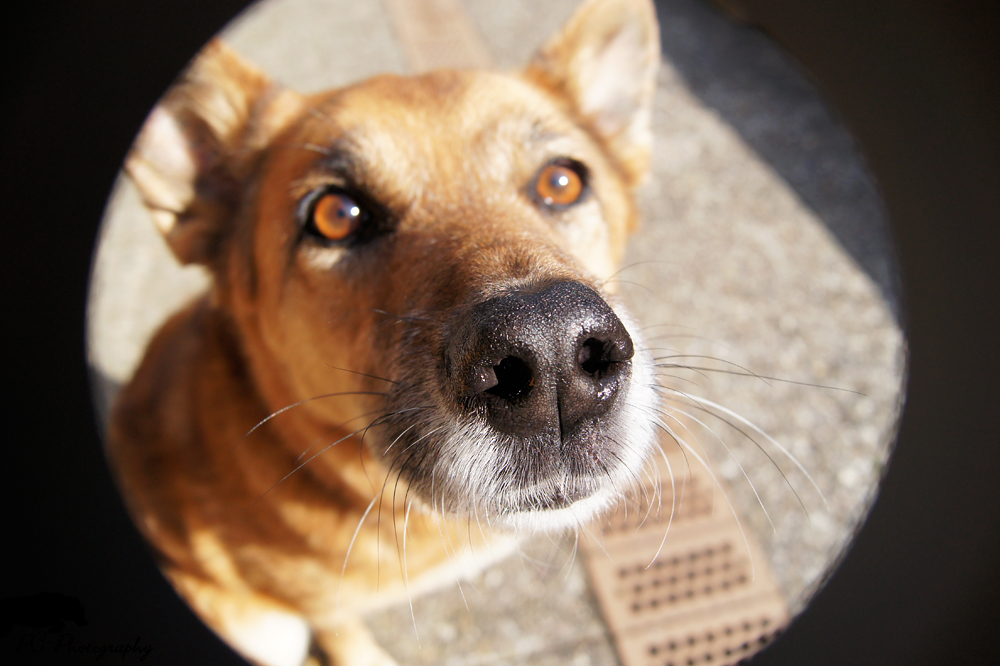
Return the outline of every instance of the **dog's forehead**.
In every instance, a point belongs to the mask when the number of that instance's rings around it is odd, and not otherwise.
[[[385,181],[386,187],[406,181],[409,192],[420,191],[420,185],[473,181],[494,182],[536,171],[540,162],[560,154],[590,160],[595,147],[555,100],[515,75],[475,72],[443,71],[417,77],[382,76],[319,99],[307,116],[308,142],[327,148],[334,160],[348,161],[364,180]],[[393,178],[379,177],[391,173]]]

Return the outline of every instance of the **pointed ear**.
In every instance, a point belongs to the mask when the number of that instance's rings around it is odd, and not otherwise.
[[[181,263],[210,264],[217,254],[223,234],[236,207],[247,165],[252,161],[254,139],[250,132],[259,132],[264,98],[271,98],[274,87],[267,77],[247,63],[222,42],[214,41],[206,47],[148,117],[125,162],[125,169],[136,185],[158,228]]]
[[[541,49],[527,68],[527,75],[541,85],[565,97],[605,143],[622,166],[631,184],[637,184],[648,172],[652,140],[650,123],[660,55],[659,32],[652,0],[587,0],[576,12],[562,30]]]

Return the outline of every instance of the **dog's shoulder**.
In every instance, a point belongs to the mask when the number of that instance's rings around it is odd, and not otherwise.
[[[163,464],[187,464],[206,455],[203,446],[204,414],[210,413],[223,383],[239,385],[239,378],[232,375],[244,372],[238,357],[238,343],[228,324],[206,294],[170,317],[149,343],[147,352],[131,380],[116,398],[111,417],[108,444],[112,456],[128,463],[148,484],[153,477],[166,479]]]

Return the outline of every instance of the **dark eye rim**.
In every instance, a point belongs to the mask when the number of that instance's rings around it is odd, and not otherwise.
[[[528,185],[528,197],[541,208],[549,211],[560,212],[579,205],[588,200],[591,193],[590,178],[590,172],[586,165],[578,160],[564,156],[560,156],[549,160],[538,169]],[[537,194],[537,188],[540,178],[547,168],[554,165],[567,168],[575,172],[581,181],[582,188],[579,197],[571,203],[566,204],[548,203]]]
[[[384,231],[386,216],[382,207],[369,197],[351,188],[338,185],[325,185],[312,190],[300,200],[296,213],[300,229],[300,240],[307,240],[325,247],[348,247],[363,242]],[[341,195],[349,198],[355,202],[361,210],[361,219],[356,229],[342,239],[337,240],[328,238],[319,231],[314,222],[314,216],[317,205],[322,198],[330,194]]]

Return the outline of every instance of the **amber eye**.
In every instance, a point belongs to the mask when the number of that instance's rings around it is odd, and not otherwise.
[[[328,192],[320,197],[313,206],[311,219],[312,225],[316,231],[325,238],[334,241],[338,241],[346,239],[356,231],[364,219],[364,210],[350,197],[342,193]]]
[[[539,201],[548,206],[560,207],[573,205],[582,199],[585,188],[582,167],[560,162],[552,162],[544,167],[539,173],[534,183],[534,194]]]

